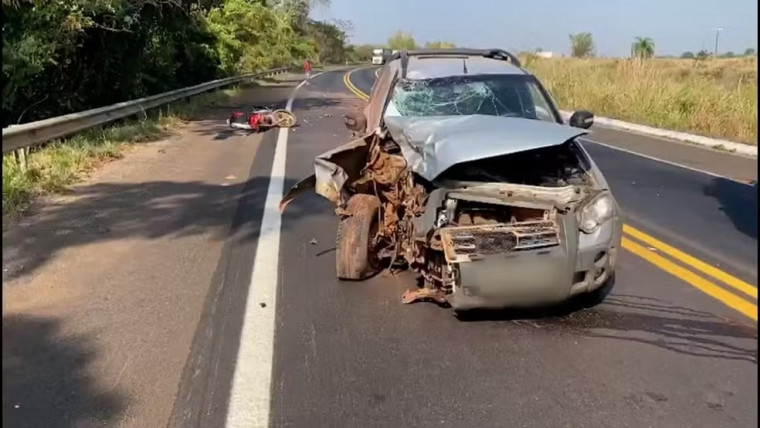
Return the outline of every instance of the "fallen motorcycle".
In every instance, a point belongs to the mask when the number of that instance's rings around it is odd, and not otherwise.
[[[296,120],[295,116],[291,111],[284,109],[274,109],[264,106],[252,106],[248,113],[241,111],[233,111],[227,120],[227,125],[234,129],[239,129],[250,130],[255,132],[262,131],[277,127],[289,128],[295,125]]]

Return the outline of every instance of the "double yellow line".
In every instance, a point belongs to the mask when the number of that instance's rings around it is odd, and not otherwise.
[[[369,100],[369,95],[365,93],[356,87],[352,82],[350,78],[351,74],[360,69],[353,69],[345,74],[343,79],[345,85],[348,89],[351,92],[359,98],[365,100]]]
[[[678,278],[733,309],[756,321],[758,317],[757,302],[758,293],[756,287],[651,236],[626,224],[623,228],[622,247],[668,273]],[[343,80],[348,90],[361,99],[368,100],[369,96],[354,85],[350,78],[351,74],[359,69],[355,69],[345,74]]]
[[[758,317],[757,302],[758,293],[756,287],[653,237],[626,224],[623,228],[624,235],[622,239],[621,246],[628,251],[640,257],[668,273],[682,280],[733,309],[756,321]]]

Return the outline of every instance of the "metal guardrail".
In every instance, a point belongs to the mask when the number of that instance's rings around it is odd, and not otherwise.
[[[288,70],[292,67],[283,67],[262,72],[249,74],[216,80],[147,97],[103,107],[18,125],[12,125],[2,130],[2,144],[3,154],[73,134],[80,131],[130,116],[214,89],[256,78],[279,74]]]

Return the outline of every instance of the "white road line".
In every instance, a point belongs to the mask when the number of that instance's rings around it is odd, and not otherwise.
[[[226,420],[226,427],[235,428],[269,427],[272,372],[274,353],[275,317],[278,280],[281,216],[279,210],[279,204],[284,188],[287,148],[288,128],[281,128],[278,134],[270,179],[247,298],[239,348],[236,361]],[[293,91],[287,102],[286,109],[291,110],[297,92],[307,81],[303,81]],[[317,72],[310,80],[321,74]]]
[[[376,78],[379,77],[379,73],[381,70],[381,68],[377,68],[374,74],[375,74]]]
[[[744,185],[751,186],[753,185],[735,179],[714,173],[663,159],[647,155],[641,153],[615,146],[586,138],[580,138],[584,141],[627,153],[641,157],[658,162],[685,169],[695,172],[705,174],[714,177],[729,180]]]

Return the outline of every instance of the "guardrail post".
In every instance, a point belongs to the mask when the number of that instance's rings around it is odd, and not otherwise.
[[[22,148],[14,151],[14,155],[15,159],[21,170],[25,172],[28,167],[28,148]]]

